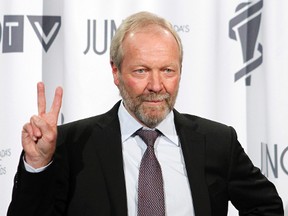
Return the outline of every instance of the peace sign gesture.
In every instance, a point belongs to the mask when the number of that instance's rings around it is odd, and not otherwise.
[[[22,144],[25,154],[25,159],[28,164],[35,168],[39,168],[47,165],[51,160],[55,151],[56,146],[57,132],[57,126],[58,118],[62,102],[63,91],[61,87],[56,88],[53,102],[50,111],[46,113],[46,106],[45,87],[43,82],[39,82],[37,85],[38,114],[31,117],[30,122],[26,123],[23,127],[22,134]]]

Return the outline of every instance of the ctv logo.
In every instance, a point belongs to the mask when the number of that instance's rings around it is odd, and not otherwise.
[[[0,23],[0,44],[2,41],[2,52],[5,53],[23,52],[24,48],[24,26],[25,22],[24,21],[25,17],[22,15],[4,15],[3,24]],[[27,16],[28,19],[34,31],[43,47],[43,49],[47,52],[50,47],[55,39],[60,29],[61,25],[61,16]]]

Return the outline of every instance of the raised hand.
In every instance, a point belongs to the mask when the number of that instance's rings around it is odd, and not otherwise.
[[[56,146],[57,132],[57,128],[58,116],[61,108],[63,91],[61,87],[56,88],[53,102],[50,111],[46,113],[46,105],[45,88],[44,83],[40,82],[37,85],[38,112],[38,115],[31,116],[30,122],[25,124],[22,131],[22,144],[25,154],[25,159],[28,164],[35,168],[39,168],[44,166],[48,164],[51,160],[55,151]]]

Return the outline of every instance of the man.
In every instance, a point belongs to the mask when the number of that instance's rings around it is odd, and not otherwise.
[[[205,216],[222,216],[227,215],[229,200],[239,211],[240,215],[278,216],[283,214],[282,202],[274,187],[251,162],[237,140],[236,134],[233,128],[195,116],[178,113],[174,108],[180,80],[183,54],[180,38],[167,21],[147,12],[140,12],[125,19],[117,31],[111,43],[110,57],[114,83],[118,87],[123,100],[117,103],[111,110],[104,114],[57,127],[57,121],[62,99],[62,88],[57,88],[50,113],[45,111],[46,103],[43,83],[38,83],[38,115],[33,116],[23,128],[22,139],[23,152],[15,179],[12,199],[7,215],[57,215],[61,216],[96,215],[144,215],[155,216],[159,215],[178,216],[186,215]],[[146,131],[161,131],[155,143],[155,153],[161,167],[155,173],[160,176],[161,182],[156,188],[150,189],[155,180],[146,180],[145,189],[140,193],[140,171],[142,164],[141,159],[148,147],[137,132],[142,128]],[[148,196],[154,201],[145,206],[149,209],[139,210],[144,196]],[[148,193],[158,191],[164,191],[164,198],[155,198]],[[148,178],[152,177],[152,171],[148,173]],[[165,212],[158,213],[160,208]]]

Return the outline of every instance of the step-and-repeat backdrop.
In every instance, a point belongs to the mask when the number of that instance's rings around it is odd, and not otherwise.
[[[288,194],[287,182],[288,178],[288,53],[288,0],[271,1],[257,0],[209,0],[205,1],[191,0],[176,1],[168,0],[132,0],[107,0],[103,1],[87,0],[51,0],[47,1],[31,0],[0,0],[0,148],[0,215],[5,215],[11,198],[12,185],[21,150],[21,130],[24,123],[28,121],[31,115],[37,113],[36,83],[43,80],[47,87],[48,109],[53,97],[55,87],[61,85],[64,89],[63,105],[59,124],[102,113],[111,107],[119,98],[118,91],[113,82],[109,61],[109,49],[111,38],[123,19],[132,13],[144,10],[156,13],[170,20],[183,40],[184,50],[183,70],[179,96],[175,107],[180,111],[198,115],[234,126],[238,132],[239,139],[254,163],[276,185],[283,200],[287,216]],[[232,216],[238,215],[232,206],[228,214]]]

